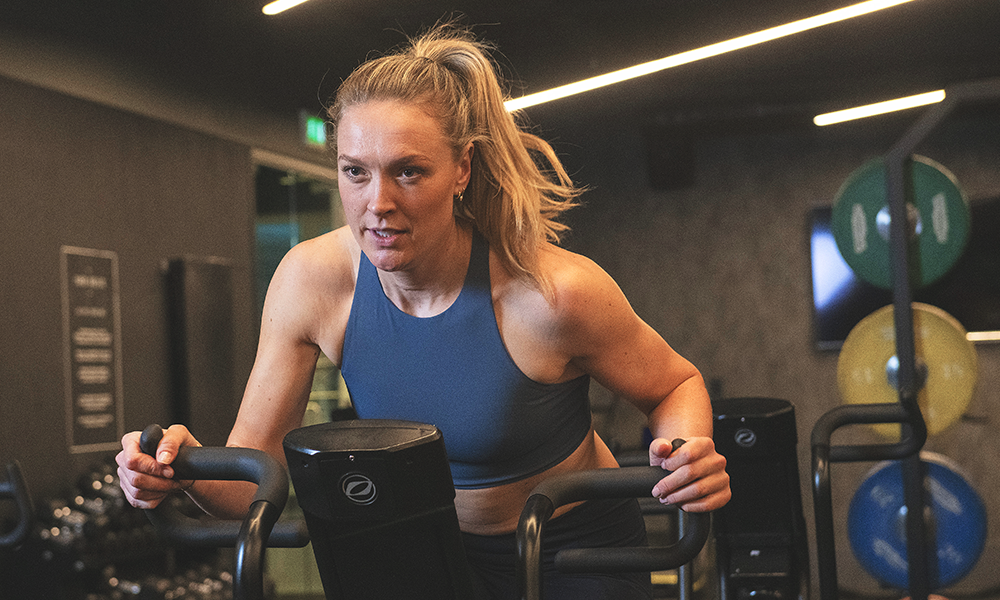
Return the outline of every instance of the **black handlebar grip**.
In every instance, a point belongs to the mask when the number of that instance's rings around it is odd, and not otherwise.
[[[143,453],[155,457],[156,451],[164,433],[162,427],[157,424],[151,424],[144,429],[140,436],[140,448]]]

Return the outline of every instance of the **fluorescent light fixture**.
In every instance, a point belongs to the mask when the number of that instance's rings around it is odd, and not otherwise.
[[[813,120],[818,127],[842,122],[931,104],[943,101],[945,97],[945,90],[934,91],[853,108],[817,115]]]
[[[985,332],[971,332],[967,333],[966,337],[968,341],[976,342],[977,341],[1000,341],[1000,331],[987,331]]]
[[[262,12],[267,15],[274,15],[303,3],[308,0],[276,0],[271,2],[263,7]]]
[[[587,79],[506,101],[505,106],[508,111],[513,111],[635,78],[780,38],[906,3],[914,0],[869,0],[857,4],[714,44]]]

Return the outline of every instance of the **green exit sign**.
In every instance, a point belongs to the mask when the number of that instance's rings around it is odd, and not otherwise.
[[[303,111],[300,115],[300,119],[303,137],[305,144],[309,146],[325,148],[327,139],[326,132],[326,123],[324,119],[320,117],[308,114]]]

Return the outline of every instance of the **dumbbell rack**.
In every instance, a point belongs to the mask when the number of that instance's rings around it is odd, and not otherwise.
[[[910,194],[910,165],[915,148],[959,105],[1000,99],[1000,78],[947,87],[945,99],[927,111],[890,150],[886,157],[886,185],[890,218],[890,259],[892,282],[899,399],[898,404],[860,404],[838,406],[819,418],[811,435],[814,504],[820,600],[837,600],[839,596],[837,577],[830,471],[830,463],[890,460],[902,460],[904,496],[907,509],[906,528],[909,593],[911,600],[926,600],[930,592],[932,566],[927,548],[931,540],[923,517],[926,504],[924,486],[925,468],[918,455],[927,438],[927,429],[917,402],[918,383],[909,262],[906,201]],[[889,444],[831,446],[833,432],[849,424],[898,423],[902,425],[901,441]]]
[[[26,479],[16,460],[6,465],[6,480],[0,475],[0,506],[3,516],[0,523],[0,598],[107,599],[117,597],[163,598],[183,594],[185,598],[218,598],[231,588],[232,580],[227,557],[212,548],[179,553],[160,541],[143,513],[128,505],[114,475],[113,463],[99,461],[83,472],[75,482],[64,489],[67,495],[56,495],[34,502]]]

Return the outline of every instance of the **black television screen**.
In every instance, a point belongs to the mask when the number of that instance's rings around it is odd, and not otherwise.
[[[969,333],[969,339],[975,341],[1000,341],[1000,197],[971,202],[971,232],[967,247],[959,261],[945,276],[928,286],[913,290],[913,299],[938,307],[955,317]],[[817,207],[810,211],[810,248],[815,346],[823,350],[839,348],[851,330],[859,321],[879,308],[892,303],[891,291],[879,288],[857,278],[840,254],[830,227],[832,207]]]

